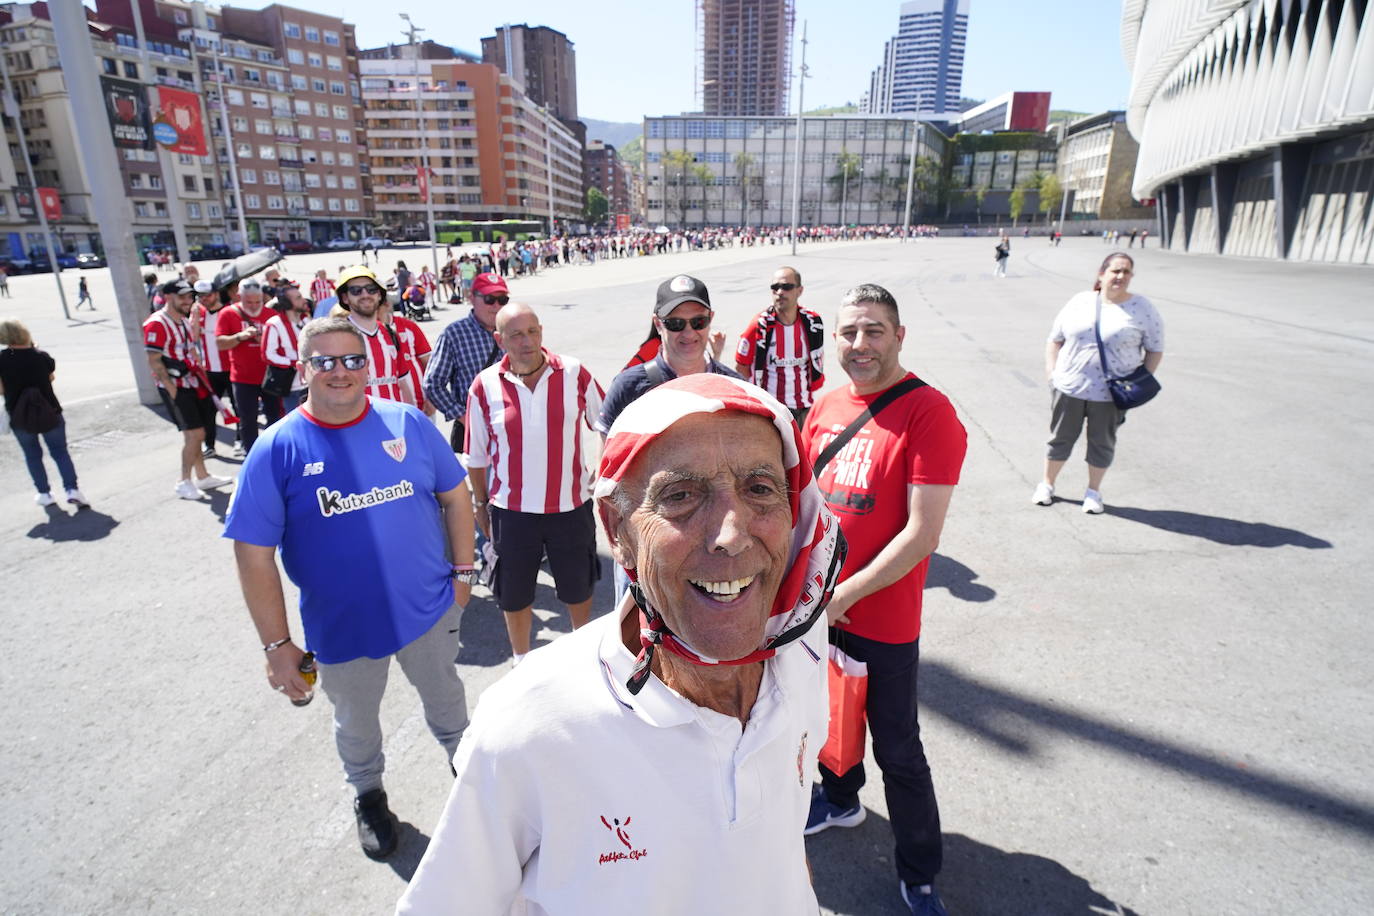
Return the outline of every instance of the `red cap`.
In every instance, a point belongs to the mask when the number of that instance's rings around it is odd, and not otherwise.
[[[488,272],[474,276],[472,290],[475,295],[485,295],[501,293],[510,294],[504,278],[497,274]]]

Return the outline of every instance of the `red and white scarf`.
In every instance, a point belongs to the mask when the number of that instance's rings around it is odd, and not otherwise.
[[[674,379],[645,393],[621,413],[609,431],[593,496],[608,499],[633,466],[641,453],[673,424],[692,414],[737,411],[770,419],[780,434],[792,521],[788,568],[775,598],[760,647],[742,658],[723,660],[702,656],[672,631],[638,584],[635,569],[628,569],[633,596],[640,609],[642,647],[627,688],[637,694],[649,676],[653,652],[660,645],[680,657],[701,665],[754,663],[773,656],[777,650],[801,637],[821,618],[835,588],[847,552],[844,539],[805,462],[800,433],[789,411],[762,389],[738,379],[710,373],[698,373]]]

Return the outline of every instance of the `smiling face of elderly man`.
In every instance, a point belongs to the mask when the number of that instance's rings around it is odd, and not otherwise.
[[[762,417],[739,413],[691,414],[667,429],[639,456],[616,498],[602,503],[616,560],[633,570],[649,602],[659,610],[670,629],[702,656],[726,660],[741,658],[758,648],[787,565],[792,521],[778,429]],[[686,664],[670,653],[658,653],[654,663],[670,686],[678,670],[698,676],[703,670],[735,678],[762,665],[703,667]],[[630,649],[638,650],[637,636]]]

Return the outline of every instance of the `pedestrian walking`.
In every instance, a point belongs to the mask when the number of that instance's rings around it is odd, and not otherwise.
[[[95,309],[88,286],[87,279],[85,276],[79,278],[78,287],[78,298],[75,306],[75,310],[80,310],[84,302],[90,310],[94,311]]]
[[[998,278],[1005,278],[1010,254],[1010,240],[1004,233],[1000,238],[998,243],[995,247],[995,268],[994,275]]]
[[[8,274],[9,266],[6,264],[0,264],[0,296],[6,298],[10,298],[8,279]]]
[[[1116,377],[1123,377],[1143,365],[1153,375],[1163,359],[1164,329],[1161,316],[1149,300],[1128,290],[1134,273],[1134,260],[1119,250],[1108,256],[1100,267],[1092,290],[1075,294],[1056,316],[1046,345],[1045,368],[1051,391],[1051,431],[1042,481],[1035,487],[1032,502],[1046,507],[1054,502],[1055,484],[1085,424],[1088,432],[1087,452],[1088,484],[1082,502],[1082,512],[1101,515],[1105,510],[1100,488],[1105,474],[1113,462],[1118,430],[1125,416],[1112,399],[1103,365]]]
[[[28,471],[36,491],[35,503],[46,508],[58,502],[52,494],[43,458],[44,447],[58,469],[66,501],[79,509],[89,507],[89,502],[79,488],[77,474],[67,446],[65,418],[52,386],[57,363],[46,351],[36,348],[29,330],[16,319],[3,319],[0,325],[0,386],[9,425],[23,453]]]

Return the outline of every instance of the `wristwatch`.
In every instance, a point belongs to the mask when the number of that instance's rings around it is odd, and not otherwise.
[[[478,572],[472,564],[453,564],[451,567],[451,578],[458,582],[469,585],[475,584],[478,576]]]

